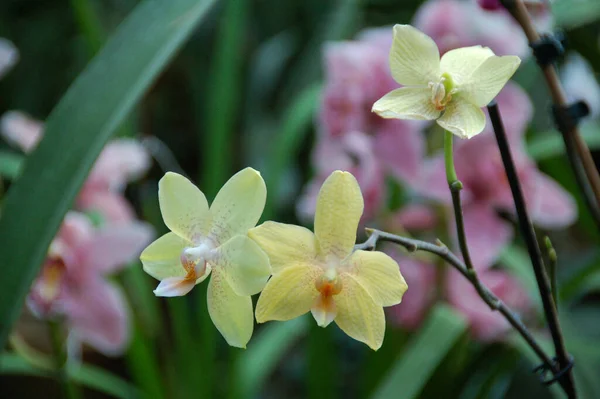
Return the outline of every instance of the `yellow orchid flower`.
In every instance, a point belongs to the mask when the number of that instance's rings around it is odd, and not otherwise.
[[[220,189],[210,208],[203,193],[186,178],[178,174],[169,172],[159,181],[159,201],[164,222],[171,231],[158,239],[146,248],[140,256],[145,271],[161,282],[154,292],[158,296],[179,296],[187,294],[195,285],[203,281],[212,273],[207,294],[208,311],[213,322],[229,345],[244,348],[252,335],[254,321],[251,296],[261,291],[271,273],[268,257],[256,243],[246,236],[248,230],[256,225],[263,211],[266,198],[266,186],[260,174],[252,168],[246,168],[235,175]]]
[[[318,325],[325,327],[333,321],[348,335],[376,350],[382,345],[385,328],[384,307],[400,303],[407,286],[396,262],[385,253],[358,250],[353,252],[358,224],[364,208],[362,193],[354,176],[348,172],[334,171],[324,183],[318,195],[314,226],[315,234],[303,227],[273,222],[267,222],[249,231],[249,236],[257,242],[269,256],[274,273],[257,301],[256,318],[259,323],[271,320],[289,320],[311,311]]]
[[[481,108],[487,105],[501,90],[519,66],[521,60],[516,56],[497,56],[487,47],[475,46],[455,49],[447,52],[440,58],[439,51],[435,43],[431,38],[410,25],[395,25],[393,29],[393,41],[390,53],[390,67],[393,78],[404,87],[391,91],[373,105],[372,111],[385,118],[428,120],[436,120],[441,127],[462,138],[470,138],[478,134],[484,129],[486,118]]]

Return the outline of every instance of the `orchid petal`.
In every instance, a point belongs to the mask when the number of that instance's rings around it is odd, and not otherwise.
[[[89,280],[77,290],[69,290],[68,295],[64,295],[62,302],[70,329],[76,341],[85,342],[103,354],[110,356],[121,355],[127,347],[130,329],[127,305],[123,294],[120,289],[98,278]]]
[[[319,327],[327,327],[335,318],[337,314],[337,310],[333,296],[327,296],[319,295],[316,299],[311,309],[311,313],[313,316]]]
[[[170,277],[162,280],[155,290],[153,291],[156,296],[163,297],[172,297],[183,296],[190,292],[194,287],[196,285],[196,281],[193,279],[187,279],[183,277]],[[204,274],[204,279],[209,274]]]
[[[446,107],[444,114],[437,121],[438,125],[461,138],[466,139],[470,138],[482,132],[485,126],[486,120],[484,113],[479,107],[469,102],[462,98],[458,97],[453,99]]]
[[[438,80],[440,76],[440,61],[439,52],[436,44],[431,38],[410,25],[395,25],[393,29],[393,41],[390,53],[390,67],[392,75],[399,84],[406,85],[427,85],[429,82]]]
[[[251,168],[246,168],[232,176],[229,180],[220,190],[211,206],[210,211],[213,218],[213,224],[211,228],[211,234],[219,243],[223,243],[235,235],[240,234],[246,234],[248,230],[256,225],[263,211],[266,200],[266,187],[264,181],[259,172]]]
[[[319,268],[310,264],[298,263],[287,267],[273,275],[262,292],[257,303],[256,310],[256,319],[259,324],[271,320],[279,320],[283,321],[295,318],[309,311],[312,307],[316,298],[320,295],[315,285],[315,281],[323,271]]]
[[[400,269],[396,261],[383,252],[375,251],[374,252],[358,250],[353,253],[348,261],[351,269],[349,276],[361,285],[371,296],[375,302],[382,306],[391,306],[400,303],[404,294],[408,288],[406,282],[400,272]]]
[[[459,88],[461,96],[478,107],[483,107],[489,104],[505,85],[517,69],[520,63],[519,57],[515,56],[491,56],[484,61],[468,78]]]
[[[318,195],[314,227],[320,254],[325,256],[332,254],[342,259],[349,255],[354,247],[359,220],[363,212],[364,204],[360,188],[354,176],[350,172],[334,171],[323,184]]]
[[[167,172],[163,178],[159,181],[159,197],[160,207],[164,222],[170,230],[179,236],[189,241],[193,242],[200,235],[205,235],[208,230],[210,222],[210,215],[207,201],[203,193],[185,177],[176,173],[171,172]]]
[[[403,87],[392,91],[388,93],[374,103],[371,110],[383,118],[389,119],[391,118],[421,120],[432,120],[438,118],[441,112],[437,110],[431,99],[432,91],[428,88],[413,88]]]
[[[459,86],[466,82],[479,66],[488,58],[494,56],[493,51],[486,47],[478,46],[472,46],[470,47],[466,47],[454,49],[447,52],[441,58],[440,66],[442,74],[447,73],[450,75],[453,81],[454,85]]]
[[[298,262],[313,262],[316,256],[315,236],[311,231],[303,227],[287,224],[268,221],[250,230],[248,236],[252,239],[266,252],[269,257],[273,273],[276,273],[285,267]]]
[[[181,255],[183,250],[187,247],[192,245],[190,242],[180,237],[174,233],[170,232],[157,239],[144,250],[140,256],[144,271],[153,277],[159,280],[174,277],[184,277],[187,273],[181,262]]]
[[[142,250],[148,243],[154,234],[152,229],[149,224],[138,222],[129,224],[109,225],[100,229],[93,237],[93,238],[77,249],[81,260],[81,266],[100,273],[109,273],[114,272],[123,267],[137,258]]]
[[[211,262],[220,269],[232,289],[239,295],[254,295],[262,290],[271,274],[271,270],[267,254],[260,248],[258,244],[246,236],[242,235],[238,235],[229,240],[217,249],[217,254],[216,259]]]
[[[209,314],[216,327],[230,346],[245,348],[252,335],[254,322],[252,303],[251,297],[237,295],[220,270],[216,268],[209,283],[207,294],[207,302]]]
[[[348,335],[353,338],[368,345],[371,349],[376,350],[380,348],[383,342],[385,330],[385,318],[383,309],[381,305],[376,303],[366,289],[361,286],[357,281],[347,275],[342,275],[343,286],[341,291],[338,295],[334,296],[337,312],[335,319],[336,324]]]

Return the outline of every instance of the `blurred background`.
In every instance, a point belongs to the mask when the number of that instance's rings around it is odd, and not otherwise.
[[[528,202],[540,239],[548,235],[558,255],[557,273],[559,312],[569,351],[575,356],[575,378],[581,398],[600,398],[600,258],[598,230],[585,207],[565,156],[561,136],[553,129],[547,88],[518,24],[495,2],[468,0],[343,0],[319,1],[217,0],[170,63],[165,66],[101,152],[54,240],[0,361],[0,396],[8,398],[61,397],[60,378],[70,378],[85,398],[133,397],[154,398],[488,398],[563,397],[558,387],[544,387],[532,370],[539,361],[499,315],[492,313],[462,277],[428,254],[409,254],[392,246],[382,248],[397,260],[410,288],[402,304],[386,309],[387,326],[384,344],[377,353],[344,335],[334,324],[321,330],[309,315],[289,322],[272,322],[257,326],[246,351],[227,346],[206,312],[206,284],[200,284],[184,298],[157,298],[151,293],[158,283],[143,272],[137,256],[150,241],[166,232],[158,207],[157,182],[167,170],[187,175],[211,200],[229,176],[249,165],[261,171],[269,191],[263,219],[311,226],[320,183],[335,169],[349,170],[357,177],[366,202],[362,225],[433,241],[438,238],[456,251],[453,220],[440,150],[442,146],[442,129],[431,123],[380,119],[369,111],[374,101],[398,86],[389,74],[388,57],[394,23],[412,24],[436,40],[441,53],[454,48],[482,44],[499,55],[516,54],[523,59],[520,69],[498,98]],[[44,122],[75,79],[140,2],[133,0],[80,0],[62,1],[2,0],[0,12],[0,202],[21,173],[28,157],[44,134]],[[477,139],[455,141],[458,178],[462,180],[467,239],[481,280],[518,313],[540,341],[552,352],[530,263],[515,222],[510,194],[490,126]],[[595,0],[539,0],[527,4],[539,31],[562,30],[567,52],[558,64],[562,82],[571,99],[585,99],[592,112],[581,125],[582,134],[595,154],[600,145],[600,3]],[[57,345],[66,345],[67,365],[57,378],[53,357]],[[99,85],[122,84],[108,68]],[[87,99],[100,109],[107,106],[105,98]],[[68,146],[54,149],[66,154],[74,150]],[[32,192],[43,204],[44,192]],[[152,40],[152,25],[149,20],[148,40]],[[366,238],[359,228],[359,243]]]

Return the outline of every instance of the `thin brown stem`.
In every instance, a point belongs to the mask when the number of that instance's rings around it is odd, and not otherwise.
[[[378,242],[382,241],[394,243],[403,247],[410,252],[423,251],[431,253],[436,255],[443,259],[457,270],[471,283],[485,303],[493,310],[501,313],[505,318],[525,340],[532,349],[546,366],[548,370],[550,370],[554,373],[559,372],[551,358],[546,353],[541,346],[520,319],[518,315],[512,310],[488,288],[481,282],[475,270],[469,270],[465,263],[440,242],[436,245],[428,242],[404,237],[373,229],[365,229],[370,234],[369,238],[363,243],[356,245],[354,249],[367,250],[374,250]]]
[[[546,318],[553,341],[560,369],[567,369],[571,363],[571,359],[567,351],[550,285],[542,257],[541,252],[531,220],[528,213],[527,206],[521,185],[501,117],[498,105],[494,102],[487,107],[504,167],[511,191],[521,233],[525,242],[532,265]],[[570,367],[558,381],[569,398],[576,398],[576,393],[573,375]]]
[[[558,126],[565,142],[566,152],[581,189],[585,197],[586,203],[599,228],[600,226],[600,176],[597,169],[590,151],[580,134],[579,129],[575,125],[570,127]],[[535,27],[525,5],[523,0],[503,0],[503,4],[520,25],[530,43],[536,43],[541,37]],[[554,64],[540,65],[555,108],[562,109],[567,105],[567,99]]]

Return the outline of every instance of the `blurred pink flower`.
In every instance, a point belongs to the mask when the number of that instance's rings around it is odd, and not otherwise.
[[[318,172],[314,179],[306,186],[297,206],[299,216],[304,220],[312,220],[315,213],[317,195],[322,184],[331,173],[336,170],[350,171],[356,178],[363,194],[365,207],[362,220],[370,220],[381,207],[384,196],[385,184],[382,170],[373,152],[372,138],[362,133],[352,132],[340,137],[321,137],[313,152],[313,164]]]
[[[418,203],[414,203],[405,205],[398,211],[389,217],[386,221],[386,229],[394,231],[400,230],[426,230],[435,228],[438,224],[438,216],[433,208],[429,205]]]
[[[12,42],[4,38],[0,38],[0,79],[18,62],[19,58],[19,53],[17,49]]]
[[[429,0],[420,7],[413,20],[414,25],[434,40],[442,53],[455,48],[479,45],[490,47],[498,55],[517,55],[523,58],[529,57],[530,51],[526,39],[521,29],[507,12],[488,12],[482,9],[474,0]]]
[[[37,145],[42,136],[44,127],[42,123],[19,111],[10,111],[5,113],[0,120],[0,132],[5,139],[12,145],[27,153],[31,152]]]
[[[549,0],[525,0],[523,1],[537,29],[543,31],[550,31],[552,24],[552,17],[549,2]],[[494,12],[507,13],[507,10],[502,5],[501,0],[476,0],[478,5],[484,10]]]
[[[385,120],[371,112],[372,104],[382,96],[397,87],[389,70],[389,55],[392,39],[391,28],[377,28],[364,31],[358,35],[357,40],[351,41],[330,43],[326,45],[324,51],[326,80],[318,122],[319,138],[338,138],[349,133],[360,132],[372,137],[373,147],[381,166],[384,171],[401,180],[415,180],[420,172],[420,165],[424,152],[424,140],[422,134],[424,123],[417,121]]]
[[[490,134],[484,134],[464,142],[455,149],[455,164],[458,177],[463,184],[462,199],[466,236],[475,268],[484,269],[491,266],[504,246],[509,243],[513,235],[513,227],[496,213],[498,209],[513,211],[514,206],[509,186],[494,136]],[[568,226],[576,220],[577,208],[571,195],[551,179],[539,171],[534,162],[524,153],[523,144],[516,142],[512,147],[513,156],[532,220],[539,226],[550,229]],[[445,178],[443,154],[428,161],[418,191],[425,195],[450,204],[451,199]]]
[[[399,255],[398,251],[386,249],[386,253],[393,257],[399,263],[401,271],[410,289],[407,290],[403,297],[401,304],[388,308],[388,314],[393,322],[402,327],[411,330],[418,328],[425,317],[435,298],[436,274],[436,269],[434,265],[423,262],[407,257]]]
[[[76,212],[68,212],[59,232],[52,243],[46,260],[38,277],[32,286],[27,303],[34,314],[44,319],[63,315],[69,330],[69,338],[72,342],[88,344],[106,355],[115,355],[121,353],[127,346],[129,335],[128,312],[123,295],[119,289],[106,280],[106,276],[122,269],[127,263],[137,259],[142,250],[153,238],[152,229],[144,223],[138,222],[112,225],[96,230],[86,216]]]
[[[499,312],[491,310],[489,306],[484,302],[467,279],[455,270],[449,270],[446,276],[447,280],[447,293],[449,303],[466,316],[470,325],[470,329],[474,337],[482,341],[493,341],[502,337],[512,327]],[[501,270],[486,270],[478,272],[480,280],[509,307],[522,315],[527,315],[532,309],[531,302],[524,288],[517,279],[506,272]]]
[[[402,272],[410,288],[405,294],[402,304],[389,308],[388,313],[392,322],[404,328],[411,330],[418,328],[435,301],[437,274],[436,267],[432,264],[401,255],[395,250],[385,250],[398,261]],[[510,327],[508,323],[501,314],[490,309],[488,305],[483,301],[467,279],[450,266],[444,265],[445,280],[444,289],[448,303],[466,317],[473,337],[481,341],[495,341],[503,338]],[[485,270],[478,272],[481,280],[486,286],[512,309],[523,315],[528,315],[532,310],[532,305],[525,290],[519,281],[503,270]]]
[[[79,194],[76,203],[78,209],[86,211],[98,211],[108,222],[127,222],[135,219],[134,211],[122,194],[127,183],[135,180],[142,176],[150,167],[150,157],[147,151],[137,140],[121,138],[110,141],[101,152]],[[12,144],[18,147],[27,153],[34,149],[43,136],[44,124],[18,111],[10,111],[3,115],[0,121],[0,129],[3,136]]]

